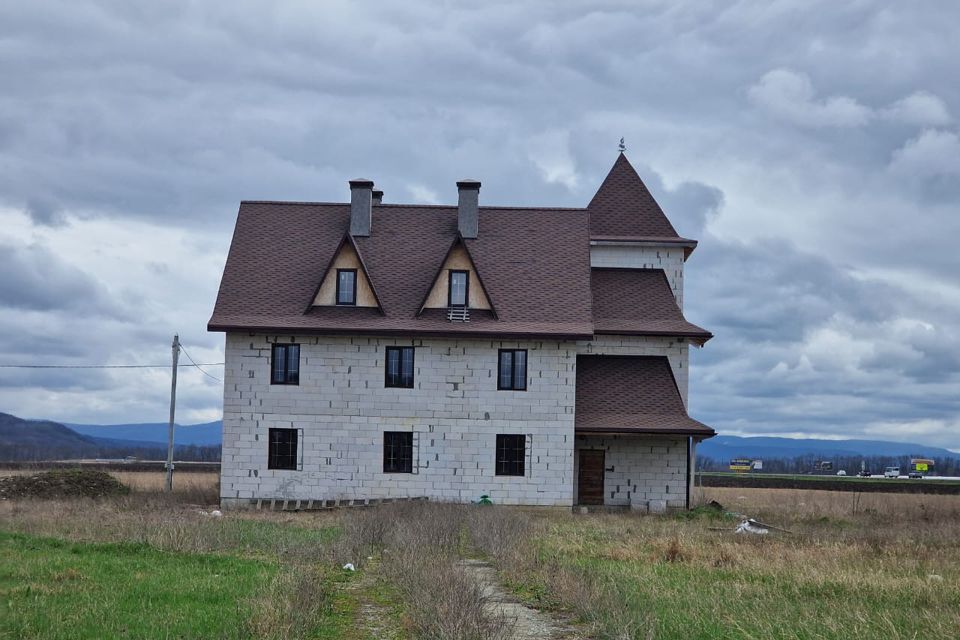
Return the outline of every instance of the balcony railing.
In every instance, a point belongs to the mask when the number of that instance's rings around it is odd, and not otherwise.
[[[451,322],[470,322],[469,309],[466,305],[456,305],[448,307],[447,312],[447,319]]]

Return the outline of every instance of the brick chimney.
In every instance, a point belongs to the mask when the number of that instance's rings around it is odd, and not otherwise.
[[[477,238],[479,225],[479,193],[481,182],[474,180],[466,179],[457,182],[458,192],[458,229],[463,238]]]
[[[371,231],[372,211],[372,190],[374,185],[373,181],[365,179],[355,179],[349,181],[351,193],[351,204],[350,233],[354,236],[369,236]]]

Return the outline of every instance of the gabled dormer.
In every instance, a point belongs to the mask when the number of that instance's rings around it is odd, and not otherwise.
[[[457,236],[440,265],[432,284],[418,312],[418,317],[426,309],[446,309],[448,320],[455,321],[469,321],[470,310],[488,310],[496,319],[496,312],[463,236],[459,232]]]
[[[342,239],[321,279],[310,306],[315,307],[354,307],[383,309],[359,250],[351,234],[347,232]]]

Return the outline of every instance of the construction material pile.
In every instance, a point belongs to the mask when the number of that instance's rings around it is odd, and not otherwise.
[[[27,498],[38,499],[81,497],[101,498],[128,494],[130,489],[106,472],[92,469],[58,469],[30,475],[14,475],[0,478],[0,500],[21,499]]]

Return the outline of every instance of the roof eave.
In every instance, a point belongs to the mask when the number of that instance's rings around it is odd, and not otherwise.
[[[714,337],[713,334],[707,331],[702,332],[690,331],[667,331],[645,330],[619,330],[595,329],[594,333],[597,335],[617,335],[640,336],[673,337],[690,339],[698,344],[698,346],[703,346],[706,342]]]
[[[700,428],[681,428],[663,429],[620,427],[575,427],[575,434],[580,433],[588,433],[592,435],[612,434],[617,435],[627,435],[631,434],[642,435],[674,435],[697,436],[703,439],[707,439],[716,436],[716,431],[708,427]]]
[[[519,332],[499,329],[495,332],[405,328],[401,329],[367,329],[345,328],[296,327],[269,325],[239,325],[210,321],[207,326],[208,332],[281,333],[288,333],[308,335],[399,336],[432,337],[452,337],[486,339],[534,339],[547,338],[553,340],[587,340],[592,338],[593,332],[555,332]]]
[[[686,261],[698,245],[698,241],[691,239],[679,237],[673,238],[658,238],[646,236],[590,236],[590,244],[597,246],[648,246],[652,247],[665,245],[680,247],[684,248],[684,261]]]

